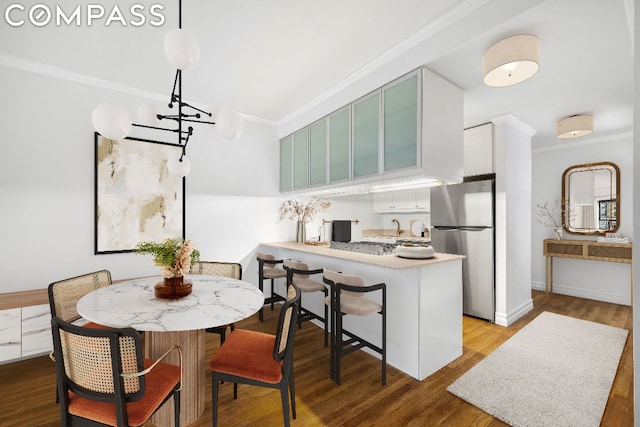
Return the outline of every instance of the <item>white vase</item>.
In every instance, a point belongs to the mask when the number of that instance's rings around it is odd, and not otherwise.
[[[306,225],[304,221],[297,221],[296,238],[296,242],[305,243],[306,239]]]
[[[561,227],[557,227],[554,229],[555,235],[555,239],[557,240],[561,240],[563,236],[563,228]]]

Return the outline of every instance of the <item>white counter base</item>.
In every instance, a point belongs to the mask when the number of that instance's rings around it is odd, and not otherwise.
[[[347,259],[340,256],[349,252],[333,250],[338,254],[329,255],[296,250],[295,245],[263,244],[261,250],[274,254],[278,259],[289,258],[307,263],[311,269],[324,268],[362,277],[366,284],[387,283],[387,360],[390,365],[419,380],[424,379],[462,355],[462,257],[453,256],[441,257],[439,262],[417,262],[413,268],[396,268]],[[344,327],[377,345],[381,344],[381,328],[379,315],[364,316],[344,316]],[[303,301],[304,307],[318,314],[323,315],[323,302],[322,293],[304,294]],[[284,296],[284,279],[276,283],[276,291]],[[321,274],[312,279],[322,281]],[[347,355],[342,363],[349,363]],[[369,352],[376,357],[380,357],[377,353]],[[323,252],[332,250],[324,247]]]

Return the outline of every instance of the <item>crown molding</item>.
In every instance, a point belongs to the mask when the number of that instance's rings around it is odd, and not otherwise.
[[[599,137],[592,137],[582,140],[568,140],[565,142],[553,145],[532,149],[532,154],[569,149],[573,149],[593,144],[612,143],[628,141],[633,139],[633,131],[626,131]]]
[[[523,121],[510,114],[500,116],[491,120],[492,123],[497,124],[501,124],[505,123],[510,125],[516,128],[531,137],[537,133],[537,130],[529,125]]]
[[[299,108],[288,114],[278,121],[279,128],[285,125],[299,116],[315,108],[363,78],[419,45],[481,7],[493,0],[467,0],[442,15],[435,20],[356,71],[348,76],[343,80],[329,89],[319,96],[313,99]]]
[[[57,67],[23,58],[0,53],[0,66],[3,66],[32,73],[69,81],[101,89],[118,92],[134,96],[162,102],[166,102],[168,94],[149,91],[134,87],[62,69]],[[277,122],[248,114],[240,113],[244,120],[272,126],[277,126]],[[189,100],[188,102],[196,105],[201,103]]]

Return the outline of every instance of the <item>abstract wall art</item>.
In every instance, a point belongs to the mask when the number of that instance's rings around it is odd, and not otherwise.
[[[141,241],[161,241],[167,238],[184,237],[184,178],[168,173],[167,160],[170,156],[180,157],[182,147],[176,144],[133,138],[128,138],[121,140],[111,140],[95,132],[95,254],[101,254],[130,252]]]

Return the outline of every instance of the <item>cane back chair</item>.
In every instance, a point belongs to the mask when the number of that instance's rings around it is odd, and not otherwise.
[[[61,425],[66,427],[85,426],[141,426],[166,402],[174,397],[175,426],[179,426],[180,410],[180,392],[182,372],[182,355],[180,347],[174,345],[156,361],[142,358],[140,333],[130,328],[89,328],[77,326],[64,321],[57,317],[52,317],[52,326],[58,390],[60,403]],[[180,366],[161,362],[173,349],[179,352]]]
[[[191,274],[208,275],[215,275],[240,280],[242,279],[242,267],[240,263],[204,261],[200,261],[193,264],[191,268]],[[206,332],[219,334],[220,338],[220,345],[225,342],[227,328],[230,328],[232,332],[236,326],[232,323],[230,324],[206,329]]]
[[[238,329],[233,332],[210,361],[210,366],[212,373],[212,398],[213,426],[216,427],[218,422],[218,400],[219,383],[225,381],[234,383],[234,399],[237,398],[237,383],[280,389],[281,401],[285,426],[290,426],[289,407],[289,396],[291,401],[291,412],[294,419],[296,418],[295,392],[293,366],[293,352],[294,340],[300,295],[300,290],[294,285],[288,286],[287,299],[283,304],[279,316],[278,327],[275,335],[248,330]]]
[[[50,309],[52,317],[57,317],[66,322],[89,327],[102,327],[92,322],[88,322],[79,315],[76,308],[78,300],[87,294],[95,290],[112,284],[111,276],[109,270],[102,270],[91,273],[89,273],[51,283],[48,287],[48,293]]]

